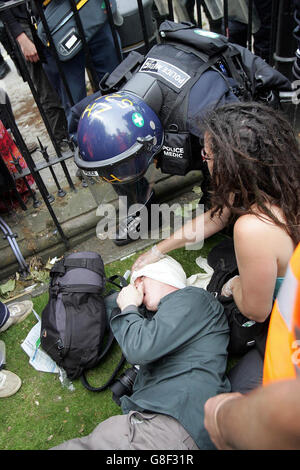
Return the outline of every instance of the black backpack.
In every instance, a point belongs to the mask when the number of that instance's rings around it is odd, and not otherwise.
[[[49,301],[42,313],[41,324],[41,345],[44,351],[61,367],[65,370],[69,379],[73,380],[80,377],[84,386],[91,391],[101,391],[106,389],[112,382],[126,360],[122,354],[120,361],[108,382],[100,387],[93,387],[88,383],[85,371],[98,365],[112,346],[114,338],[107,321],[104,297],[104,289],[107,281],[120,289],[126,285],[126,280],[117,275],[106,280],[104,264],[100,254],[93,252],[77,252],[62,259],[55,264],[50,273]],[[121,286],[114,281],[118,278],[121,282]]]

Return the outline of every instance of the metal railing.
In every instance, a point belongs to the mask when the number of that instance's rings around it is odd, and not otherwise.
[[[54,198],[49,192],[40,172],[48,167],[58,190],[58,196],[64,197],[65,192],[61,187],[55,172],[55,165],[60,165],[66,178],[71,191],[76,191],[72,178],[66,165],[66,160],[73,158],[74,146],[69,140],[69,152],[62,154],[56,138],[54,134],[40,100],[39,93],[36,89],[28,71],[25,59],[18,43],[14,38],[8,24],[4,23],[10,47],[21,76],[28,84],[56,153],[54,158],[50,158],[45,147],[40,142],[40,151],[44,158],[42,162],[36,163],[33,159],[19,130],[6,105],[0,104],[1,114],[5,115],[9,124],[17,146],[25,160],[27,165],[27,169],[19,171],[15,179],[22,178],[28,175],[32,175],[50,214],[64,243],[68,248],[68,240],[51,204]],[[86,59],[86,66],[93,92],[100,90],[96,72],[94,68],[89,49],[89,45],[85,39],[83,26],[77,9],[75,0],[68,0],[75,19],[78,31],[80,35]],[[37,10],[42,23],[65,90],[71,105],[75,104],[59,59],[50,30],[45,17],[41,0],[34,0],[34,4]],[[131,47],[142,47],[144,54],[148,52],[154,42],[159,41],[158,35],[153,36],[149,31],[143,0],[135,0],[143,39]],[[177,18],[179,3],[175,0],[158,0],[152,4],[152,16],[158,21],[165,19],[174,20],[183,18]],[[275,52],[278,35],[278,16],[280,9],[281,0],[272,0],[272,7],[270,43],[270,64],[274,65],[276,56]],[[116,50],[119,63],[130,48],[121,49],[109,0],[104,0]],[[208,19],[211,27],[214,23],[214,18],[210,17],[210,12],[206,2],[202,0],[195,0],[194,4],[195,20],[196,26],[202,28],[204,14]],[[218,26],[223,34],[228,36],[228,27],[229,23],[228,12],[228,0],[223,0],[223,15],[218,21]],[[252,50],[252,32],[253,0],[249,0],[248,5],[247,43],[248,50]],[[27,4],[26,0],[12,0],[0,5],[0,14],[4,10]],[[32,192],[32,197],[35,205],[38,205],[36,194]],[[158,12],[163,8],[164,14]]]

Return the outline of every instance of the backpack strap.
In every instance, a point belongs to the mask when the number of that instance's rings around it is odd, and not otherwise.
[[[184,91],[179,94],[173,105],[169,111],[163,122],[164,126],[172,124],[172,113],[178,109],[178,108],[184,101],[191,89],[197,82],[204,73],[211,68],[214,68],[215,63],[219,60],[220,56],[215,56],[210,58],[206,55],[195,50],[192,47],[184,45],[171,42],[168,41],[167,45],[171,45],[176,48],[185,52],[189,52],[195,55],[200,58],[203,62],[198,69],[196,74],[185,87]],[[185,107],[183,113],[184,117],[180,127],[185,130],[187,121],[186,116],[187,116],[188,100],[186,100]],[[176,121],[178,121],[178,116],[176,112]]]
[[[99,83],[99,87],[102,93],[105,94],[118,91],[121,87],[131,79],[137,68],[139,66],[144,62],[144,56],[139,53],[135,51],[131,51],[123,61],[115,68],[113,72],[105,74]]]
[[[88,269],[95,272],[100,275],[104,275],[104,271],[103,266],[99,265],[99,259],[83,258],[66,258],[68,259],[64,259],[63,265],[68,268],[83,268]]]
[[[83,268],[88,269],[102,276],[104,275],[104,269],[100,262],[99,264],[99,259],[95,259],[83,257],[84,258],[65,258],[55,263],[51,270],[51,274],[53,275],[57,274],[64,275],[66,271],[66,268]]]
[[[106,279],[106,281],[114,285],[120,289],[127,286],[128,284],[128,283],[125,278],[119,275],[114,275]],[[118,284],[115,282],[113,281],[117,280],[118,278],[120,282],[120,284]]]
[[[201,51],[196,49],[188,44],[180,43],[170,40],[168,40],[164,43],[167,45],[171,45],[177,49],[185,52],[194,54],[195,55],[201,59],[202,61],[206,63],[211,57],[216,57],[216,55],[212,56],[210,56],[207,54]],[[218,59],[221,55],[217,55]]]
[[[251,90],[251,83],[249,79],[242,66],[241,59],[241,55],[239,51],[233,48],[227,48],[222,54],[227,64],[231,74],[236,83],[239,88],[240,94],[246,98],[248,97],[248,89]],[[234,62],[234,58],[238,65],[237,67]]]
[[[103,391],[109,387],[114,381],[117,375],[121,369],[126,360],[122,353],[120,360],[111,376],[107,382],[103,385],[99,387],[94,387],[88,382],[85,371],[83,372],[80,378],[82,383],[84,387],[90,391],[95,392],[99,392]]]
[[[86,372],[84,370],[81,376],[81,381],[84,387],[90,391],[95,392],[100,392],[105,390],[114,382],[115,378],[121,369],[126,360],[122,352],[120,360],[111,376],[105,384],[99,387],[93,387],[88,381],[86,376]],[[106,279],[106,281],[112,284],[120,289],[127,286],[128,284],[125,278],[119,275],[114,275]],[[105,346],[99,357],[98,365],[106,355],[110,349],[112,345],[115,338],[110,328],[109,329],[109,335]],[[120,281],[120,285],[115,282],[113,282],[118,279]]]
[[[75,284],[75,285],[58,286],[57,293],[61,293],[65,294],[72,293],[82,293],[101,294],[103,289],[104,288],[94,285]]]
[[[240,51],[232,47],[227,47],[215,54],[210,56],[206,54],[187,44],[183,44],[168,40],[165,44],[169,44],[178,49],[192,54],[198,57],[205,62],[209,63],[209,67],[218,72],[223,78],[227,83],[230,90],[232,87],[229,83],[227,78],[215,65],[219,60],[223,58],[227,65],[232,77],[235,81],[241,95],[245,95],[247,98],[247,89],[252,87],[248,77],[243,68],[241,64],[241,56]],[[238,63],[235,66],[234,60]]]
[[[126,360],[123,354],[121,354],[121,356],[120,360],[111,376],[105,384],[99,387],[93,387],[89,382],[86,376],[86,372],[84,370],[81,376],[81,381],[85,388],[87,388],[89,391],[98,392],[104,391],[106,389],[110,386],[119,372]],[[104,349],[101,354],[99,358],[99,364],[101,360],[104,356],[105,356],[111,347],[114,340],[114,336],[110,328],[109,330],[109,336]]]

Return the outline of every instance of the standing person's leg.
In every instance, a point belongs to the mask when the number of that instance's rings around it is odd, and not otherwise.
[[[229,18],[228,27],[229,32],[229,36],[228,38],[231,43],[235,43],[243,47],[246,47],[247,43],[247,25],[238,21],[234,20],[233,20]]]
[[[28,71],[38,93],[41,104],[49,121],[52,131],[57,141],[61,143],[64,139],[68,138],[67,123],[66,116],[62,105],[58,95],[52,86],[43,68],[41,61],[34,63],[27,61],[27,65]],[[27,23],[22,23],[22,27],[27,36],[32,40],[32,36],[30,27]]]
[[[86,97],[85,69],[85,56],[82,48],[72,59],[64,62],[61,61],[61,66],[66,78],[73,99],[74,105],[80,101]],[[69,102],[63,83],[61,83],[62,95],[62,101],[65,107]]]
[[[262,58],[268,62],[270,58],[271,34],[271,27],[272,5],[272,0],[255,0],[254,3],[258,13],[261,23],[259,30],[253,35],[254,39],[254,53]]]
[[[104,74],[108,72],[112,72],[119,63],[118,58],[109,24],[107,22],[101,29],[89,42],[89,50],[92,61],[99,80],[100,81]],[[61,67],[65,75],[74,104],[79,102],[87,96],[86,87],[85,74],[86,60],[84,51],[82,48],[73,58],[65,62],[61,61]],[[59,94],[67,116],[68,123],[70,124],[71,112],[71,105],[66,91],[61,79],[60,84],[60,90]]]
[[[32,79],[39,93],[39,98],[50,124],[54,136],[59,144],[61,144],[63,140],[68,138],[67,123],[66,116],[63,107],[59,102],[56,93],[52,87],[40,63],[29,64],[29,68]]]
[[[101,29],[89,42],[89,46],[91,54],[92,61],[98,76],[99,82],[106,72],[110,73],[116,68],[119,63],[118,57],[109,23],[107,22]]]
[[[54,58],[50,52],[46,50],[45,53],[46,62],[43,65],[44,70],[50,81],[52,86],[55,90],[60,99],[65,112],[66,118],[69,126],[69,120],[71,113],[71,104],[66,91],[56,62]],[[66,75],[66,81],[68,76]],[[69,87],[70,89],[70,82]]]

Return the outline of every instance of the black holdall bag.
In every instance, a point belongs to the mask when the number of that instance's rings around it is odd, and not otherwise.
[[[69,0],[51,0],[44,10],[44,15],[48,25],[56,50],[61,61],[67,61],[74,57],[81,49],[83,45],[72,8],[71,8]],[[75,0],[77,9],[84,32],[86,43],[98,32],[108,19],[105,3],[101,0]],[[48,46],[48,38],[42,21],[40,20],[37,26],[37,34],[44,45]],[[116,14],[116,0],[111,0],[111,5],[112,13]]]
[[[65,370],[68,378],[72,380],[80,377],[84,386],[91,391],[101,391],[106,389],[112,382],[125,361],[123,354],[120,361],[108,382],[100,387],[94,387],[89,384],[86,377],[86,371],[97,366],[106,355],[112,346],[114,338],[107,321],[105,301],[103,292],[107,281],[120,289],[126,285],[126,280],[117,275],[107,279],[105,278],[104,264],[100,254],[93,252],[80,252],[73,253],[57,262],[52,269],[50,274],[49,301],[42,313],[41,324],[41,345],[44,351],[61,367]],[[121,286],[115,282],[118,277],[121,282]]]
[[[217,299],[223,305],[224,311],[227,317],[230,330],[230,337],[228,351],[232,355],[240,356],[248,352],[251,348],[256,347],[263,357],[268,328],[269,321],[269,317],[262,323],[251,321],[242,314],[237,307],[232,296],[228,297],[221,295],[222,288],[227,281],[233,277],[239,274],[234,249],[233,240],[230,238],[222,241],[210,251],[207,258],[208,264],[215,270],[207,287],[208,291],[214,294]]]

